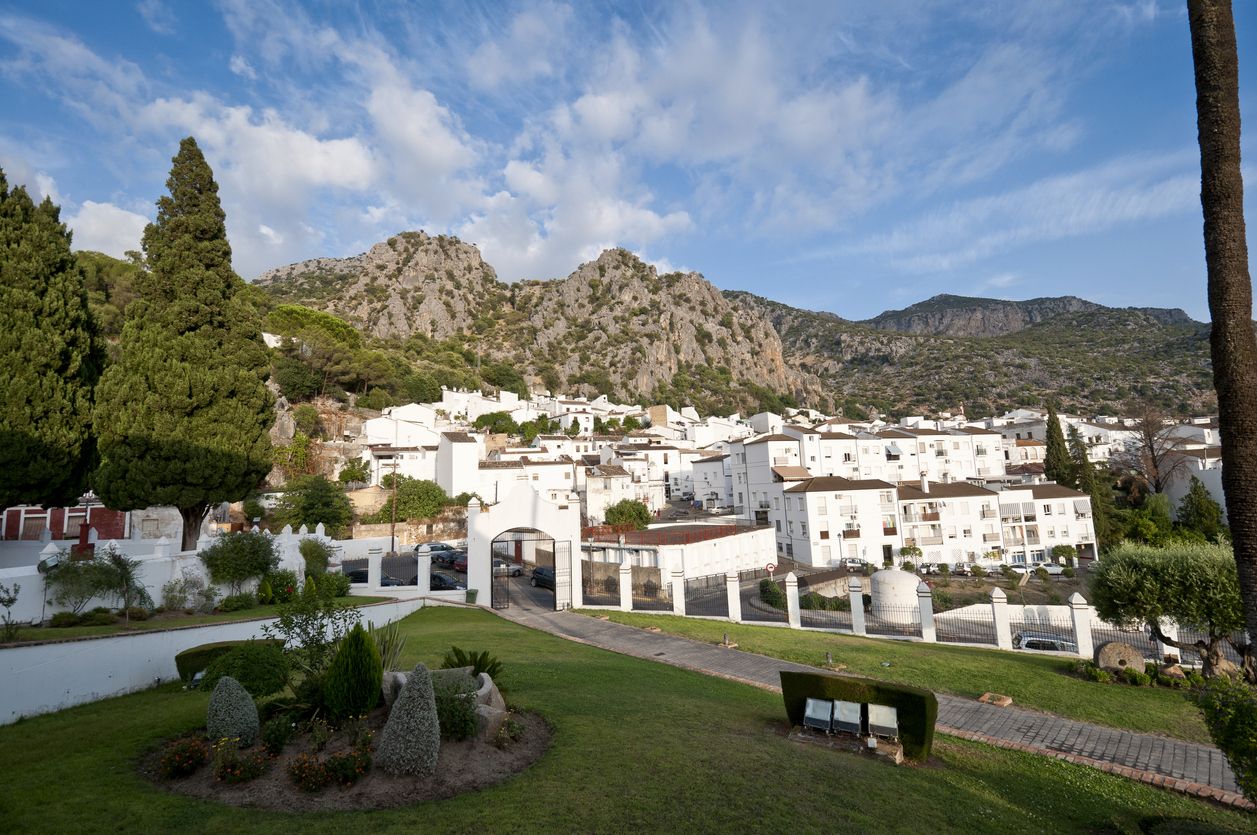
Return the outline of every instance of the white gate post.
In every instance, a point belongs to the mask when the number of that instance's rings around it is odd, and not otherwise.
[[[684,574],[682,570],[673,570],[671,573],[671,589],[673,606],[673,610],[675,614],[682,616],[686,615],[685,587]]]
[[[632,607],[632,567],[628,560],[623,560],[620,564],[618,569],[620,602],[620,608],[624,611],[631,611]]]
[[[867,635],[866,630],[863,603],[863,587],[859,578],[851,578],[848,590],[852,621],[852,630],[855,635]]]
[[[1068,599],[1078,655],[1083,658],[1092,658],[1094,651],[1094,647],[1091,626],[1091,610],[1085,599],[1078,592],[1074,592]]]
[[[1011,650],[1012,646],[1010,620],[1007,605],[1007,596],[1003,589],[996,587],[991,591],[993,623],[995,628],[997,648]]]
[[[798,578],[794,572],[789,572],[785,580],[788,623],[790,627],[796,629],[801,628],[800,599]]]
[[[582,563],[583,553],[579,540],[571,543],[568,549],[569,573],[570,604],[571,608],[583,608],[583,567]]]
[[[422,594],[428,594],[431,590],[431,556],[428,552],[416,555],[417,585],[417,591]]]
[[[920,613],[921,635],[923,641],[933,643],[937,641],[932,605],[932,594],[929,586],[923,580],[917,587],[918,604]]]
[[[369,589],[376,590],[380,588],[381,572],[382,574],[381,560],[383,551],[382,546],[372,546],[368,548],[368,577],[367,581]]]
[[[729,614],[729,619],[734,622],[741,622],[742,618],[741,605],[740,586],[739,575],[735,572],[728,572],[726,575],[726,586]]]
[[[1153,638],[1154,644],[1158,654],[1157,663],[1162,664],[1167,656],[1173,656],[1176,660],[1181,658],[1181,652],[1178,647],[1163,643]],[[1179,640],[1179,630],[1177,622],[1171,619],[1165,618],[1160,620],[1159,625],[1162,633],[1167,638],[1174,640]]]

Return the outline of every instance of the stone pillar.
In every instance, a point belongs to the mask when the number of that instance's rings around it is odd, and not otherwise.
[[[632,607],[632,567],[628,560],[622,560],[619,566],[618,574],[620,601],[620,608],[624,611],[631,611]]]
[[[992,604],[992,613],[996,636],[997,648],[1011,650],[1012,646],[1010,622],[1007,606],[1007,596],[1003,589],[997,587],[991,592]]]
[[[785,585],[787,608],[788,623],[790,627],[796,629],[801,628],[801,620],[798,578],[794,572],[789,572],[785,580]]]
[[[735,572],[728,572],[726,575],[726,586],[729,615],[729,619],[734,622],[741,622],[742,618],[741,605],[740,586],[739,575]]]
[[[306,537],[309,533],[309,529],[306,524],[302,524],[297,532],[299,536]]]
[[[932,605],[932,595],[930,587],[923,581],[918,584],[917,593],[921,625],[921,638],[925,642],[933,643],[937,641]]]
[[[1089,658],[1093,657],[1094,649],[1091,628],[1091,611],[1086,600],[1076,591],[1070,596],[1068,600],[1078,654],[1081,658]]]
[[[153,555],[158,558],[166,557],[170,556],[171,548],[171,542],[163,536],[157,540],[154,546]]]
[[[1167,656],[1171,656],[1177,660],[1181,658],[1181,650],[1177,647],[1162,643],[1154,638],[1154,645],[1158,654],[1157,659],[1158,664],[1162,664]],[[1163,618],[1159,623],[1161,631],[1168,639],[1179,640],[1179,630],[1177,622],[1171,619]]]
[[[431,556],[428,552],[416,555],[417,585],[417,591],[422,594],[427,594],[431,592]]]
[[[372,546],[368,548],[368,578],[367,583],[368,587],[374,591],[380,588],[380,583],[382,571],[381,562],[383,550],[381,546]]]
[[[686,615],[685,587],[684,574],[682,570],[673,570],[671,573],[671,589],[673,606],[673,610],[675,614],[682,616]]]
[[[569,550],[570,568],[570,608],[583,608],[583,573],[581,544],[579,540],[572,542]]]
[[[867,634],[865,624],[863,601],[863,587],[859,578],[851,578],[849,582],[849,597],[851,612],[853,634],[862,636]]]
[[[314,529],[315,536],[321,540],[327,540],[325,525],[321,522],[319,522]]]

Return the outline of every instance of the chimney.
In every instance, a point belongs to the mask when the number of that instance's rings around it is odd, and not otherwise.
[[[929,485],[928,474],[925,470],[920,473],[920,491],[927,494],[929,493]]]

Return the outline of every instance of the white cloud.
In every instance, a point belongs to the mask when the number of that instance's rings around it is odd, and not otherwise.
[[[241,77],[251,81],[257,79],[257,73],[247,59],[243,56],[239,54],[234,54],[229,61],[229,68],[231,72]]]
[[[103,203],[87,200],[82,203],[76,213],[63,217],[64,222],[73,230],[73,247],[77,250],[95,250],[120,259],[127,250],[140,250],[143,230],[149,222],[148,218],[110,203]]]
[[[550,2],[540,2],[514,16],[503,37],[483,42],[466,60],[466,71],[473,86],[491,90],[506,85],[520,85],[556,74],[556,67],[551,57],[558,54],[573,14],[568,6]]]
[[[175,31],[176,18],[174,12],[160,0],[141,0],[137,4],[137,10],[147,25],[155,32],[162,35],[172,35]]]

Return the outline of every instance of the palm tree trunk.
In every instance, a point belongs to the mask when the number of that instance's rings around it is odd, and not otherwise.
[[[1243,212],[1243,184],[1240,165],[1240,119],[1237,46],[1230,0],[1187,0],[1197,92],[1198,133],[1202,176],[1201,196],[1211,321],[1211,354],[1215,387],[1218,399],[1223,468],[1222,479],[1248,633],[1257,638],[1257,345],[1252,326],[1252,297]]]

